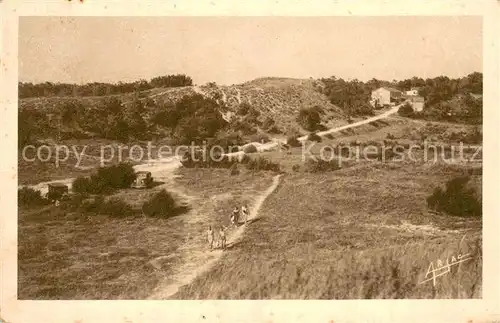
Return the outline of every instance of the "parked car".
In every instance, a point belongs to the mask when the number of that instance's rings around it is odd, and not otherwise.
[[[151,172],[144,171],[140,171],[136,173],[136,178],[134,182],[132,183],[131,187],[134,188],[149,188],[153,185],[153,180]]]
[[[63,199],[69,194],[69,189],[67,185],[62,183],[49,183],[48,186],[47,199],[52,200],[50,201],[55,201]]]

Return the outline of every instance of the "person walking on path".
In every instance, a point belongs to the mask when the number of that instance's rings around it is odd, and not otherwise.
[[[226,248],[226,238],[225,231],[223,226],[220,226],[219,232],[220,242],[220,246],[224,251]]]
[[[247,205],[245,205],[241,207],[242,216],[243,216],[245,220],[245,224],[247,223],[248,219],[249,212],[248,209]]]
[[[214,231],[213,231],[211,226],[209,226],[207,232],[207,236],[208,244],[211,250],[213,250],[214,242]]]
[[[238,220],[240,211],[238,207],[235,207],[232,212],[231,217],[231,223],[235,226],[237,226],[239,219]]]

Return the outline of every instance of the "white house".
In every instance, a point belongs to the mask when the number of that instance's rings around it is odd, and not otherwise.
[[[415,112],[419,112],[423,110],[424,104],[425,102],[423,97],[419,96],[412,96],[408,97],[408,101],[409,101],[412,107]]]
[[[412,87],[411,90],[407,91],[406,90],[406,95],[409,96],[418,96],[419,94],[419,92],[420,88],[416,87]]]
[[[371,98],[371,102],[373,106],[380,105],[378,106],[391,105],[391,103],[396,103],[400,101],[402,97],[402,92],[396,89],[388,87],[382,87],[372,91]]]

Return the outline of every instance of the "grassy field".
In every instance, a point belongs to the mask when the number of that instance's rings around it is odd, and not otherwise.
[[[173,297],[177,299],[348,299],[371,298],[480,298],[482,285],[482,218],[462,218],[428,212],[426,200],[436,186],[442,186],[450,179],[467,172],[471,165],[448,165],[444,163],[377,161],[346,162],[339,171],[315,174],[304,172],[301,147],[285,151],[274,151],[258,154],[281,164],[284,175],[278,188],[264,203],[258,218],[249,224],[241,239],[230,245],[213,267],[179,290]],[[252,203],[259,194],[268,188],[275,173],[246,171],[240,166],[241,174],[232,176],[228,169],[178,169],[176,181],[166,189],[188,200],[191,207],[190,212],[164,220],[139,217],[120,219],[100,215],[91,217],[76,213],[66,213],[53,206],[35,210],[19,209],[19,299],[145,299],[156,290],[163,288],[191,262],[191,267],[202,266],[208,253],[204,233],[208,226],[229,225],[229,215],[233,207]],[[326,138],[310,150],[317,155],[323,146],[356,141],[383,141],[390,132],[400,142],[419,142],[425,136],[435,136],[435,141],[449,143],[449,134],[462,131],[471,132],[473,127],[440,123],[429,123],[396,117],[392,117]],[[88,169],[79,170],[69,167],[60,167],[20,164],[19,177],[21,183],[35,183],[42,180],[72,177],[90,172],[96,161],[89,156],[87,163]],[[472,259],[451,268],[451,272],[437,279],[436,287],[430,282],[422,284],[430,264],[468,253]],[[149,191],[122,190],[115,196],[137,207],[160,187]],[[481,174],[473,173],[470,185],[481,194]],[[98,157],[99,151],[94,148],[86,153]],[[298,171],[292,168],[300,164]]]
[[[426,208],[425,199],[436,185],[444,182],[459,173],[456,169],[438,166],[403,164],[367,164],[340,170],[330,174],[306,175],[300,173],[286,176],[277,191],[267,199],[261,213],[261,218],[248,228],[243,239],[228,252],[212,270],[181,290],[174,298],[180,299],[342,299],[375,298],[480,298],[482,277],[481,220],[459,218],[429,213]],[[452,268],[451,273],[439,278],[435,288],[431,282],[419,285],[431,263],[459,254],[470,253],[473,259]]]
[[[190,202],[191,209],[188,213],[165,219],[146,218],[140,216],[120,219],[101,215],[93,216],[77,213],[69,213],[52,205],[41,209],[20,209],[18,228],[18,299],[146,299],[158,285],[174,274],[173,268],[182,264],[184,250],[192,245],[205,245],[203,232],[208,224],[217,225],[228,224],[228,216],[233,207],[251,200],[253,195],[268,186],[272,175],[263,173],[259,176],[245,172],[237,176],[230,176],[228,170],[213,170],[208,180],[217,179],[217,184],[207,185],[206,173],[195,169],[180,169],[175,190],[183,190],[183,185],[190,185],[187,194],[197,195]],[[121,190],[114,196],[137,208],[145,200],[161,188],[157,187],[149,191]],[[182,202],[179,196],[177,201]]]

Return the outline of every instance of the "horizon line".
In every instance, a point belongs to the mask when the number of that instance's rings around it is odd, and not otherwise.
[[[137,78],[134,80],[120,80],[112,82],[98,81],[91,80],[84,82],[77,83],[77,82],[50,81],[36,82],[37,81],[23,80],[19,79],[17,84],[23,83],[42,84],[46,83],[75,85],[79,86],[96,83],[99,84],[113,84],[115,85],[121,82],[124,83],[134,83],[143,80],[150,82],[152,78],[170,75],[184,75],[191,78],[193,82],[193,86],[198,85],[205,85],[209,83],[215,83],[218,85],[228,86],[245,84],[256,80],[267,79],[281,79],[304,80],[316,80],[327,79],[335,77],[337,79],[342,79],[346,81],[352,81],[357,80],[365,83],[374,79],[381,82],[386,82],[401,81],[416,78],[420,78],[424,80],[428,79],[432,79],[443,76],[452,79],[460,79],[474,73],[478,73],[483,74],[483,72],[475,70],[459,76],[453,76],[442,74],[430,77],[429,76],[425,77],[415,75],[411,77],[391,80],[384,79],[380,79],[376,77],[372,77],[364,80],[356,78],[346,78],[335,75],[333,75],[326,77],[300,77],[278,76],[261,76],[248,80],[237,83],[227,84],[229,83],[221,83],[214,81],[209,81],[202,83],[195,82],[195,81],[190,75],[182,73],[169,73],[146,78],[142,77]]]

